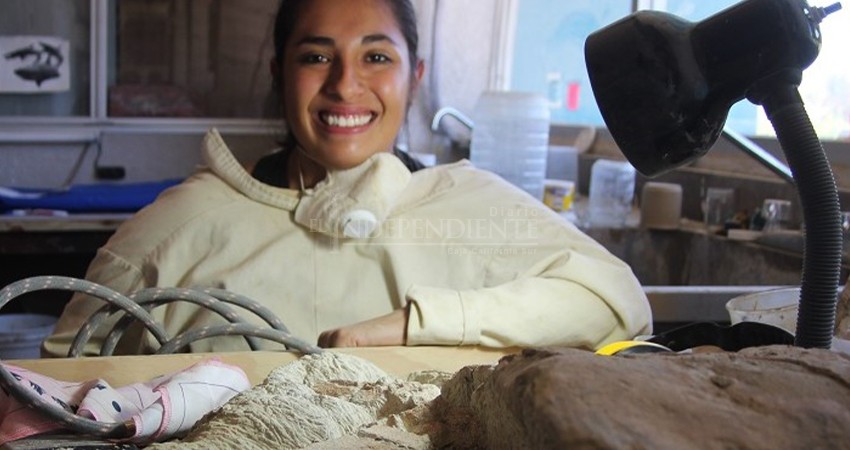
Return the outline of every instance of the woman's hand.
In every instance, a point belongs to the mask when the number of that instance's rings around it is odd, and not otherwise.
[[[318,345],[323,348],[340,347],[392,346],[398,346],[406,344],[406,333],[408,318],[408,308],[401,308],[389,314],[348,326],[326,331],[319,336]]]

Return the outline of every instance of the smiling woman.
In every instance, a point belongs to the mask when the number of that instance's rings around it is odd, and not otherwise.
[[[92,262],[86,278],[127,294],[148,287],[218,287],[252,298],[283,318],[294,335],[327,347],[415,345],[475,345],[498,347],[555,345],[594,348],[651,331],[649,304],[631,268],[538,200],[491,173],[474,168],[466,161],[426,168],[394,146],[425,68],[417,53],[417,28],[412,6],[407,0],[282,0],[275,30],[275,56],[270,64],[289,132],[282,149],[259,162],[251,174],[239,164],[215,129],[206,136],[202,151],[207,166],[123,224]],[[102,305],[87,294],[75,295],[44,347],[51,356],[65,353],[82,323]],[[222,321],[192,305],[171,303],[151,312],[170,335]],[[155,351],[158,344],[139,327],[130,328],[116,349],[117,354]],[[191,344],[191,351],[220,351],[246,348],[240,338],[219,337]],[[103,331],[93,337],[85,353],[94,353],[105,337]]]
[[[289,168],[300,170],[308,188],[324,178],[324,168],[346,169],[359,165],[375,152],[391,152],[399,130],[423,72],[423,64],[416,55],[416,40],[411,41],[402,31],[401,23],[415,24],[413,10],[394,3],[389,4],[381,0],[372,0],[366,6],[349,2],[321,2],[309,8],[304,7],[303,2],[286,1],[278,17],[276,54],[272,69],[280,87],[285,119],[291,134],[290,144],[297,142],[297,151],[291,152]],[[300,21],[292,23],[286,19],[298,16]]]

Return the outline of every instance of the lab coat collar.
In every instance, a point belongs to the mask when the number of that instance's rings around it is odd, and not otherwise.
[[[271,186],[263,183],[254,178],[250,174],[236,159],[228,148],[217,129],[213,128],[204,137],[202,148],[203,159],[209,169],[236,190],[253,200],[278,208],[290,211],[294,210],[298,204],[300,195],[298,191],[290,189]]]
[[[233,188],[252,200],[277,208],[293,212],[300,202],[301,192],[292,189],[275,187],[261,182],[253,177],[232,154],[217,129],[213,128],[204,137],[202,148],[202,156],[207,168]],[[398,212],[415,207],[436,197],[451,189],[455,184],[454,174],[456,170],[463,170],[471,166],[467,160],[423,169],[413,173],[409,183],[393,209]]]

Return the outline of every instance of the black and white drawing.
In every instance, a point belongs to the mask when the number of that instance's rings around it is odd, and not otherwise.
[[[66,91],[70,88],[69,53],[69,44],[67,40],[61,38],[45,36],[0,36],[0,92],[12,92],[29,93]]]

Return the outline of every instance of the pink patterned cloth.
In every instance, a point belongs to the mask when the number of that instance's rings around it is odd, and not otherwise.
[[[169,375],[160,376],[146,382],[115,388],[100,379],[83,382],[64,382],[18,367],[1,363],[22,385],[61,407],[87,418],[110,423],[131,421],[135,424],[136,434],[128,440],[137,443],[147,443],[166,440],[188,430],[203,416],[221,406],[234,396],[250,387],[250,383],[242,368],[226,364],[215,358],[192,365],[188,368]],[[3,389],[0,393],[0,447],[7,442],[33,435],[62,429],[61,424],[20,403]]]

